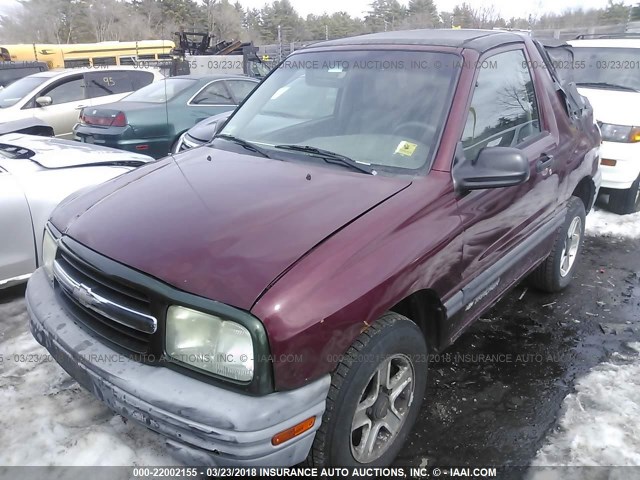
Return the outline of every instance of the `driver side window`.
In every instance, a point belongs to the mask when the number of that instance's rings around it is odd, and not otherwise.
[[[532,79],[523,50],[514,50],[495,55],[482,62],[482,67],[478,75],[471,105],[462,138],[462,142],[466,158],[474,161],[482,148],[496,146],[515,147],[540,132],[539,116]]]

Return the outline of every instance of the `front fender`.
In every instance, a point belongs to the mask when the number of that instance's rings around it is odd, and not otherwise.
[[[343,354],[363,330],[391,307],[415,291],[430,287],[443,297],[460,286],[460,263],[462,251],[462,229],[450,175],[443,172],[432,172],[428,177],[415,182],[409,187],[359,218],[312,250],[260,297],[250,311],[265,324],[272,354],[276,389],[296,388],[333,370]]]

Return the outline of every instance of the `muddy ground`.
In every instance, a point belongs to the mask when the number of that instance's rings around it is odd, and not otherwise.
[[[637,254],[640,241],[600,237],[587,237],[573,283],[561,294],[544,294],[527,287],[526,282],[518,286],[471,327],[457,342],[432,363],[422,412],[406,446],[396,461],[396,465],[528,466],[547,437],[557,425],[563,399],[572,391],[575,380],[616,352],[628,351],[626,342],[640,340],[640,259]]]

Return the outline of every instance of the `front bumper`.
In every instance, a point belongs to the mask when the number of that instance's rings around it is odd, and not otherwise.
[[[599,167],[596,172],[593,178],[594,188],[595,188],[593,197],[591,203],[589,207],[589,211],[593,208],[598,197],[600,190],[602,186],[602,166],[599,165]]]
[[[32,334],[70,375],[116,413],[133,420],[165,436],[176,457],[188,464],[238,466],[292,466],[306,459],[321,420],[330,383],[328,375],[299,389],[256,397],[233,392],[192,378],[166,368],[142,364],[116,352],[90,335],[72,321],[56,299],[56,292],[40,268],[33,275],[28,284],[26,296]],[[271,438],[276,434],[312,416],[316,416],[316,422],[311,430],[277,447],[271,444]]]
[[[629,143],[613,142],[603,141],[600,151],[602,159],[616,160],[616,166],[601,165],[602,177],[602,187],[614,189],[626,189],[630,188],[632,184],[640,175],[640,143]]]

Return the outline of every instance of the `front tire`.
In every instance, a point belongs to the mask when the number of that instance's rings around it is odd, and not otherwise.
[[[423,334],[417,325],[402,315],[390,312],[378,319],[354,341],[333,373],[325,412],[307,461],[311,465],[319,467],[336,466],[387,466],[394,460],[409,434],[421,407],[426,384],[427,366],[427,349]]]
[[[609,203],[609,207],[612,212],[623,215],[637,212],[640,208],[640,175],[628,190],[614,189],[610,190]]]
[[[532,272],[529,278],[534,287],[547,292],[557,292],[567,287],[571,281],[574,269],[581,252],[585,226],[585,208],[582,200],[576,197],[570,197],[567,214],[563,227],[560,230],[551,252],[547,259]]]

